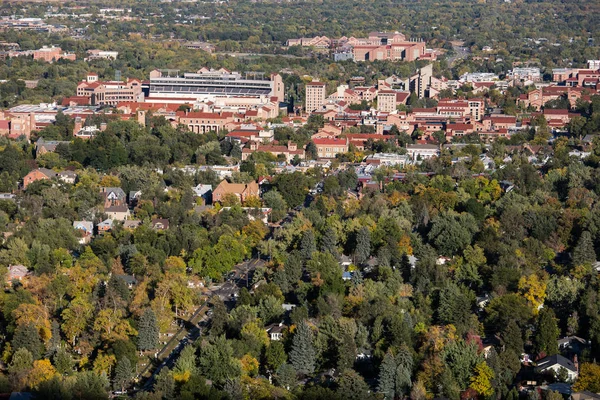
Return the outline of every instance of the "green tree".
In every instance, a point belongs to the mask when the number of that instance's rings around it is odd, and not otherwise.
[[[287,205],[291,207],[295,207],[303,204],[308,190],[308,180],[307,176],[297,171],[296,172],[277,175],[276,179],[274,180],[274,184],[280,194],[281,194]]]
[[[370,255],[371,251],[371,233],[368,228],[363,226],[364,227],[360,228],[356,234],[356,240],[355,257],[357,263],[361,264],[367,261]]]
[[[384,357],[380,367],[378,388],[378,392],[383,393],[385,399],[392,399],[399,398],[407,394],[411,386],[411,376],[413,360],[409,350],[403,345],[396,356],[389,350]]]
[[[210,335],[215,337],[224,334],[226,326],[229,316],[227,309],[224,303],[219,296],[215,296],[212,301],[213,307],[213,314],[211,319],[210,332],[209,330]]]
[[[465,390],[469,385],[475,368],[483,359],[482,355],[478,354],[477,345],[473,342],[466,343],[463,339],[450,343],[446,346],[442,354],[442,358],[452,373],[456,382],[461,390]]]
[[[321,252],[327,252],[331,253],[334,257],[338,257],[338,252],[337,248],[338,240],[337,235],[335,231],[331,226],[327,226],[322,235],[321,240]]]
[[[581,235],[578,242],[573,251],[573,255],[572,260],[574,266],[579,266],[588,263],[592,263],[596,261],[596,254],[594,248],[594,244],[591,235],[589,231],[584,231]]]
[[[138,349],[142,351],[151,350],[158,348],[159,336],[159,329],[157,319],[155,313],[151,308],[147,308],[142,315],[139,322],[138,333]]]
[[[296,376],[296,372],[293,366],[287,363],[281,365],[277,370],[276,380],[278,385],[287,389],[288,390],[292,390],[296,385],[297,381]]]
[[[436,247],[442,255],[453,256],[466,247],[471,243],[473,236],[478,230],[478,226],[474,217],[470,214],[464,213],[460,214],[452,213],[442,213],[433,219],[431,230],[428,234],[428,238]]]
[[[119,390],[123,392],[130,382],[133,374],[133,370],[130,359],[126,357],[122,357],[117,363],[115,370],[115,375],[113,381],[113,386],[115,390]]]
[[[25,387],[28,374],[33,367],[33,362],[34,360],[32,354],[24,346],[16,350],[8,367],[9,380],[14,391],[20,391]]]
[[[102,374],[102,376],[92,371],[85,371],[77,374],[76,378],[71,390],[75,399],[103,400],[108,399],[108,395],[107,391],[109,384],[107,377]]]
[[[241,363],[233,357],[233,350],[230,344],[223,335],[213,339],[201,348],[198,360],[198,365],[201,373],[209,379],[222,386],[227,380],[238,379],[241,375]]]
[[[276,371],[287,361],[287,355],[283,343],[280,341],[275,341],[270,343],[265,352],[265,356],[267,364],[271,370]]]
[[[342,373],[339,379],[337,393],[341,398],[351,400],[363,400],[372,398],[368,386],[361,375],[360,375],[355,371],[351,369],[345,369]]]
[[[156,378],[155,383],[153,387],[153,391],[160,394],[162,399],[168,400],[172,400],[176,398],[175,393],[175,381],[171,372],[168,367],[163,367],[160,371]]]
[[[276,222],[280,220],[285,217],[288,208],[287,204],[284,199],[281,195],[277,190],[271,190],[263,195],[263,201],[267,207],[271,208],[271,214],[269,214],[269,218],[270,222]]]
[[[41,356],[43,348],[43,345],[41,340],[37,328],[32,324],[25,325],[21,325],[16,328],[12,342],[12,348],[16,350],[23,348],[27,349],[35,360],[39,359]]]
[[[539,312],[537,319],[534,340],[534,349],[539,354],[543,353],[548,356],[553,355],[558,353],[558,347],[557,342],[559,334],[560,333],[558,328],[554,312],[551,308],[545,307]]]
[[[312,229],[308,229],[303,232],[299,247],[300,255],[305,259],[311,259],[312,255],[316,250],[316,243],[313,230]]]
[[[73,360],[70,354],[64,349],[60,348],[54,355],[53,360],[54,365],[56,369],[60,374],[65,375],[70,375],[73,371]]]
[[[310,327],[306,321],[302,321],[297,327],[292,342],[292,347],[289,356],[291,364],[295,369],[299,373],[307,375],[314,372],[316,364],[316,350],[313,341],[313,334]]]

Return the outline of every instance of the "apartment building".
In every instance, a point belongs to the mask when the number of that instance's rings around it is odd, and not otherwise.
[[[305,111],[310,113],[321,108],[325,104],[326,98],[326,84],[322,82],[310,82],[305,85]]]

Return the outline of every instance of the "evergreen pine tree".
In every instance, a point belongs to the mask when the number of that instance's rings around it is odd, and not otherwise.
[[[558,353],[557,341],[558,339],[559,331],[554,313],[552,309],[545,307],[540,312],[537,319],[534,341],[534,349],[538,354],[543,353],[548,356],[553,355]]]
[[[213,315],[211,319],[210,335],[215,337],[222,335],[225,331],[226,324],[228,319],[228,314],[227,309],[223,301],[217,296],[214,297],[216,298],[212,301],[213,305]]]
[[[167,400],[171,400],[175,398],[175,381],[171,372],[168,367],[162,368],[157,377],[153,389],[155,393],[160,393],[163,399]]]
[[[361,227],[357,233],[356,240],[356,246],[355,250],[356,262],[360,264],[364,263],[369,257],[371,250],[371,233],[367,227]]]
[[[305,259],[311,259],[312,255],[316,250],[316,246],[314,234],[312,229],[308,229],[303,233],[300,244],[300,252],[301,256]]]
[[[298,326],[292,342],[292,348],[289,355],[290,357],[290,362],[297,372],[304,374],[310,374],[314,372],[316,360],[316,353],[313,341],[313,334],[309,325],[303,320]]]
[[[53,363],[56,369],[60,374],[65,375],[69,375],[73,370],[73,362],[72,358],[68,352],[63,349],[59,349],[54,355],[53,359]]]
[[[406,346],[402,346],[399,350],[395,357],[396,363],[395,385],[396,391],[396,396],[401,396],[408,393],[411,386],[411,376],[413,365],[413,360],[412,355],[410,351]]]
[[[330,226],[328,226],[323,233],[321,240],[321,251],[330,253],[336,257],[338,256],[337,245],[337,236],[335,230]]]
[[[584,231],[581,236],[574,250],[572,259],[574,267],[580,265],[587,263],[592,263],[596,261],[596,256],[594,248],[594,244],[591,235],[589,231]]]
[[[277,370],[276,381],[278,385],[288,390],[290,390],[295,386],[296,382],[296,372],[293,366],[287,363],[281,365]]]
[[[132,376],[132,366],[130,360],[126,357],[122,357],[118,362],[115,369],[115,374],[113,383],[113,387],[117,390],[124,391],[126,387],[131,380]]]
[[[523,352],[524,344],[522,334],[520,329],[517,323],[512,319],[508,324],[503,330],[501,334],[501,342],[505,349],[506,350],[512,350],[515,354],[520,354]]]
[[[138,349],[142,351],[150,350],[158,348],[159,338],[159,330],[156,316],[153,310],[149,308],[147,308],[142,315],[139,322],[138,337]]]
[[[380,366],[378,387],[377,388],[378,392],[383,394],[385,399],[394,399],[395,395],[395,378],[396,362],[393,354],[389,351],[386,353]]]
[[[347,331],[343,331],[340,335],[340,340],[338,344],[337,351],[337,369],[341,371],[347,368],[352,368],[356,357],[356,345],[353,337]]]
[[[31,354],[35,361],[41,357],[43,346],[42,342],[39,336],[38,330],[31,324],[26,325],[21,325],[17,327],[14,334],[12,344],[12,349],[17,350],[20,348],[26,348]]]

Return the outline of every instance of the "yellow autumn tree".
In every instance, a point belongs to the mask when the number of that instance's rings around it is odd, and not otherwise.
[[[485,362],[481,362],[476,366],[474,375],[471,379],[471,383],[469,387],[474,390],[480,395],[484,397],[490,397],[494,392],[491,381],[494,377],[494,372]]]
[[[40,383],[51,379],[56,375],[56,371],[49,359],[43,359],[34,361],[32,370],[29,373],[27,379],[27,385],[32,388],[37,389]]]
[[[105,354],[100,351],[93,364],[93,370],[96,374],[100,375],[104,372],[107,376],[111,376],[111,371],[113,367],[116,363],[116,356],[112,355]]]
[[[15,319],[15,321],[18,326],[31,325],[35,326],[43,341],[46,342],[51,338],[51,325],[48,317],[48,313],[46,308],[39,304],[22,303],[14,310],[12,314]]]
[[[106,341],[127,340],[129,336],[137,334],[137,331],[130,325],[128,320],[124,319],[122,310],[106,309],[102,309],[98,314],[94,322],[94,330],[101,332],[102,339]]]
[[[100,181],[100,185],[104,187],[120,187],[121,183],[120,179],[116,176],[112,175],[104,175]]]
[[[243,373],[249,376],[255,376],[258,372],[259,367],[259,363],[258,360],[251,355],[250,354],[246,354],[242,357],[241,361],[242,369]]]
[[[532,274],[528,276],[523,276],[519,279],[518,288],[520,293],[529,303],[532,307],[534,314],[537,314],[538,310],[543,303],[546,296],[546,282],[541,280],[536,274]]]

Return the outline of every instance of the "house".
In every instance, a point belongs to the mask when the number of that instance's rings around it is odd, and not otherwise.
[[[0,193],[0,201],[8,201],[15,202],[16,200],[16,195],[15,195],[11,193]]]
[[[8,271],[6,278],[6,282],[9,283],[13,281],[14,280],[22,281],[26,279],[31,273],[29,272],[28,268],[22,265],[13,265],[9,266]]]
[[[110,218],[120,221],[124,221],[130,218],[131,214],[129,208],[125,203],[121,205],[117,205],[109,207],[104,209],[104,213]]]
[[[125,203],[126,197],[125,193],[122,188],[116,187],[103,187],[99,190],[104,199],[104,208],[116,205],[120,205]]]
[[[79,240],[79,244],[86,244],[90,242],[93,234],[94,225],[92,221],[73,221],[73,228],[79,232],[81,236]]]
[[[348,271],[344,271],[342,274],[342,279],[345,281],[352,279],[352,272]]]
[[[204,203],[207,204],[211,203],[212,185],[199,184],[195,187],[192,187],[192,190],[195,196],[204,199]]]
[[[99,233],[107,232],[111,230],[113,226],[113,220],[111,219],[106,219],[98,224],[97,227]]]
[[[568,336],[558,340],[557,343],[560,352],[565,355],[571,356],[576,354],[581,355],[584,350],[590,347],[591,343],[587,340],[576,336]]]
[[[127,285],[130,290],[137,284],[137,282],[136,278],[132,275],[122,274],[124,275],[116,275],[116,278],[122,279]]]
[[[64,170],[66,171],[59,172],[57,175],[58,179],[64,183],[73,184],[77,181],[77,175],[74,171],[68,170]]]
[[[142,191],[138,190],[139,191],[131,191],[130,190],[128,199],[130,207],[134,207],[138,205],[137,204],[142,195]]]
[[[152,229],[157,230],[168,230],[169,228],[169,219],[164,219],[156,218],[151,220],[151,225]]]
[[[557,375],[562,368],[567,370],[569,380],[574,381],[578,376],[578,370],[574,363],[570,360],[562,356],[563,355],[556,355],[548,356],[537,362],[537,366],[535,369],[536,373]]]
[[[260,192],[258,184],[254,181],[247,184],[240,184],[230,183],[224,180],[217,186],[213,192],[213,202],[220,202],[226,194],[234,194],[243,202],[248,198],[252,196],[257,197],[259,196]]]
[[[352,260],[349,256],[343,255],[340,258],[339,262],[340,266],[344,268],[345,269],[351,265],[352,264]]]
[[[41,180],[48,180],[52,179],[57,176],[57,173],[49,169],[45,168],[40,168],[30,171],[23,179],[23,189],[25,189],[32,183]]]
[[[126,196],[124,191],[118,187],[101,187],[101,194],[104,200],[104,213],[108,215],[110,219],[122,221],[128,220],[130,216],[130,212],[126,202]]]
[[[55,152],[59,145],[63,145],[67,146],[71,143],[67,141],[47,141],[41,137],[36,141],[35,150],[36,148],[36,158],[44,154],[51,152]]]
[[[571,394],[571,400],[600,400],[600,394],[593,393],[588,391],[583,391],[579,392],[576,392]]]
[[[288,327],[286,327],[283,323],[278,323],[280,324],[275,324],[269,325],[266,329],[266,330],[269,335],[271,341],[278,341],[282,340],[283,336],[283,330]]]
[[[143,223],[139,220],[134,220],[128,219],[130,220],[125,220],[123,223],[123,228],[132,230],[135,229],[141,225]]]

